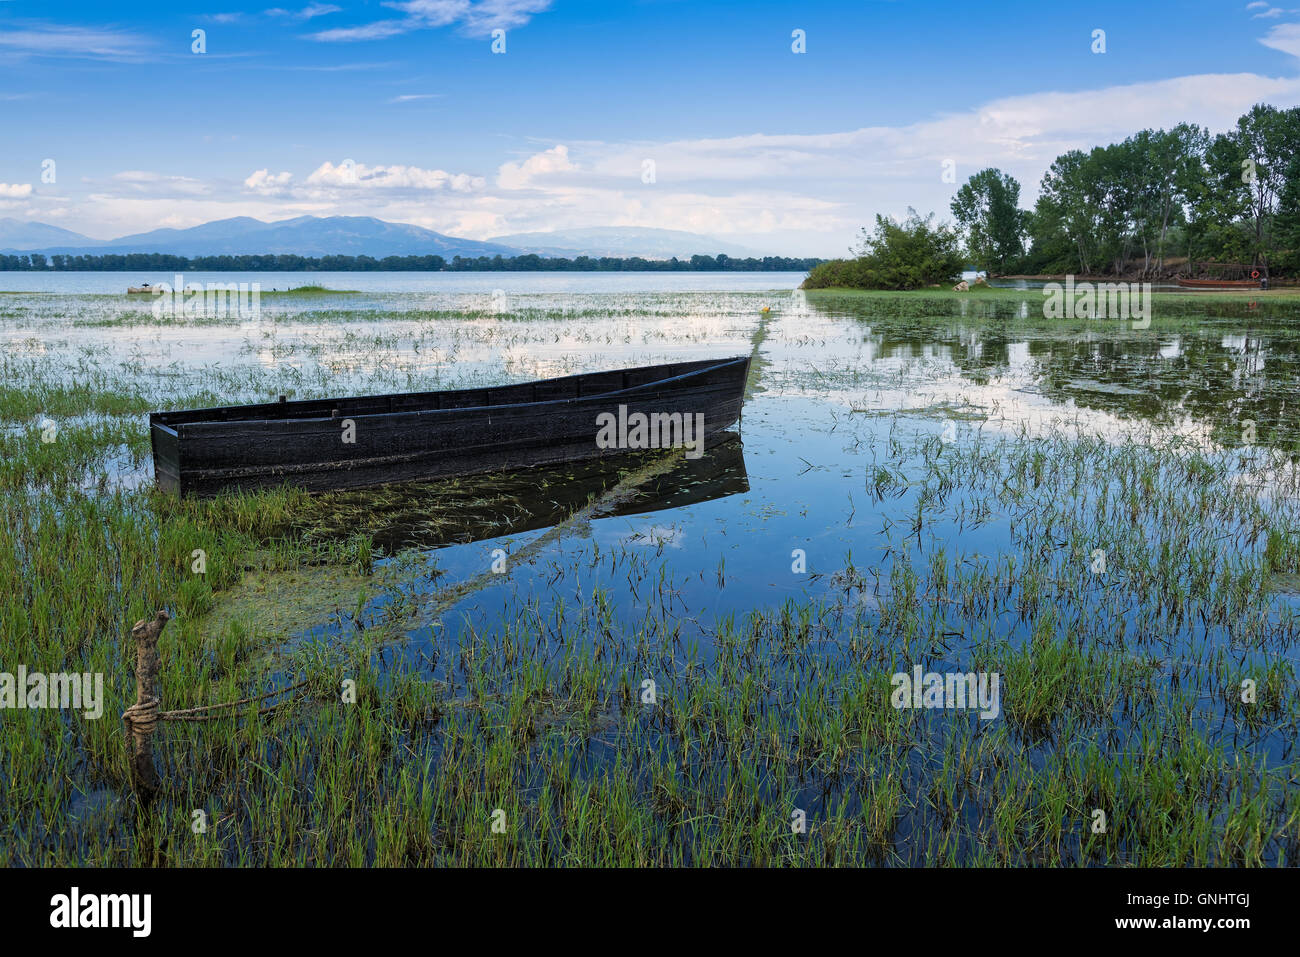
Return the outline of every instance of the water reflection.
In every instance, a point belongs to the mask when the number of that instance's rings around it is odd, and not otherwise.
[[[1300,389],[1300,333],[1290,320],[1295,307],[1266,302],[1198,301],[1160,303],[1151,329],[1139,333],[1102,320],[1089,327],[1029,327],[1010,333],[1002,321],[1026,317],[1041,304],[1028,300],[857,299],[813,296],[809,306],[829,321],[851,318],[871,322],[864,345],[866,356],[896,359],[895,376],[911,374],[938,388],[946,363],[950,374],[978,386],[1002,383],[1022,392],[1039,394],[1058,407],[1073,407],[1166,427],[1193,427],[1224,447],[1242,445],[1242,422],[1255,421],[1257,443],[1288,451],[1300,450],[1300,422],[1294,414],[1294,397]],[[1170,320],[1161,329],[1161,312]]]
[[[559,466],[494,473],[462,480],[406,484],[334,494],[332,501],[342,528],[351,527],[355,512],[363,512],[374,546],[387,556],[408,548],[430,548],[481,541],[555,526],[617,485],[625,475],[651,461],[645,454],[625,454]],[[596,509],[595,519],[672,510],[750,491],[741,439],[736,433],[725,433],[697,459],[680,458],[672,468],[643,482],[630,497],[617,499]]]

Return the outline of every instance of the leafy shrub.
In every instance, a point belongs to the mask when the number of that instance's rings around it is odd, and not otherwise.
[[[832,260],[814,267],[803,284],[804,289],[839,287],[892,290],[907,290],[951,282],[961,273],[965,260],[959,235],[945,223],[933,224],[934,214],[923,218],[909,207],[909,216],[900,224],[887,217],[877,215],[874,233],[868,234],[864,227],[857,258],[852,260]]]

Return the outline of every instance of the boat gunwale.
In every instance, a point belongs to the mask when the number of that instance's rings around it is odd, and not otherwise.
[[[607,398],[694,377],[726,367],[750,361],[750,356],[735,356],[679,375],[596,394],[493,405],[464,406],[442,409],[416,409],[330,415],[274,418],[210,419],[177,423],[173,428],[159,418],[170,413],[164,412],[150,413],[150,425],[167,429],[179,437],[183,428],[187,433],[193,426],[266,425],[271,424],[336,422],[342,419],[392,419],[446,413],[481,413],[487,411],[502,411],[533,407],[556,406]],[[482,391],[573,379],[607,373],[595,372],[537,380],[504,386],[486,386]],[[443,394],[415,392],[354,397],[379,399],[409,396]],[[208,409],[171,411],[189,413],[238,409],[242,406],[227,406]],[[652,369],[657,366],[641,366],[623,370],[607,370],[611,372],[630,372]],[[349,399],[300,400],[311,402],[349,401]],[[480,389],[444,390],[444,392],[475,391]]]

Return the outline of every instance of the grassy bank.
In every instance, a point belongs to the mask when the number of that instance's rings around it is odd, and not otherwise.
[[[852,296],[886,299],[901,297],[918,298],[984,300],[1041,300],[1044,296],[1043,288],[1016,289],[1004,286],[974,286],[966,292],[955,291],[951,286],[936,286],[910,291],[878,290],[837,287],[807,290],[804,294],[809,297]],[[1215,291],[1160,289],[1152,290],[1155,304],[1209,303],[1214,304],[1259,301],[1277,304],[1300,304],[1300,287],[1283,287],[1264,290],[1238,291],[1219,290]],[[1093,285],[1117,282],[1114,280],[1092,280]],[[1089,281],[1076,277],[1076,284]]]

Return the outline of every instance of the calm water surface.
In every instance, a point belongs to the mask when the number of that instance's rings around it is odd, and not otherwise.
[[[679,668],[686,646],[710,662],[719,628],[794,606],[824,609],[816,629],[825,667],[850,652],[852,635],[905,586],[925,595],[948,595],[938,568],[1050,567],[1064,575],[1079,556],[1044,552],[1031,527],[1044,510],[1073,508],[1071,501],[1028,498],[1013,505],[969,473],[945,484],[936,449],[1069,438],[1156,445],[1173,439],[1244,474],[1264,456],[1291,475],[1300,441],[1300,336],[1293,306],[1181,304],[1139,333],[1100,323],[1053,327],[1019,321],[1041,309],[1041,292],[999,302],[797,295],[798,276],[771,274],[575,275],[314,273],[255,277],[265,285],[333,284],[361,294],[265,300],[257,322],[158,325],[117,291],[127,274],[0,275],[13,286],[44,280],[55,294],[0,299],[6,362],[117,363],[135,370],[160,395],[207,376],[226,401],[253,401],[281,391],[298,397],[503,382],[688,358],[754,353],[761,370],[733,442],[644,487],[635,499],[556,535],[553,525],[617,478],[574,469],[487,478],[473,508],[424,485],[363,500],[366,525],[389,563],[412,563],[426,570],[365,601],[364,620],[378,624],[400,607],[405,640],[384,657],[456,684],[456,649],[530,622],[550,636],[589,636],[599,609],[626,631],[664,644],[664,668]],[[1169,612],[1154,631],[1147,595],[1118,604],[1112,587],[1062,592],[1057,637],[1086,634],[1160,661],[1221,650],[1242,665],[1295,659],[1295,591],[1280,587],[1267,613],[1276,619],[1275,645],[1237,648],[1232,629]],[[942,670],[971,670],[980,639],[1028,642],[1042,623],[1016,616],[1017,586],[1011,585],[978,614],[950,599],[920,602],[933,643],[924,664]],[[443,586],[480,575],[500,553],[529,555],[503,576],[448,607],[435,601]],[[1290,760],[1294,741],[1265,729],[1250,739],[1244,755],[1276,766]],[[1221,704],[1210,703],[1195,720],[1229,748],[1241,729]],[[287,647],[348,634],[354,624],[333,616],[287,637]],[[1129,479],[1113,474],[1079,486],[1080,503],[1106,487],[1125,495]],[[1128,713],[1087,742],[1138,728],[1142,717]],[[121,462],[122,483],[148,478],[148,462]],[[491,298],[496,288],[508,294],[504,309]],[[1258,437],[1242,441],[1248,419]]]

